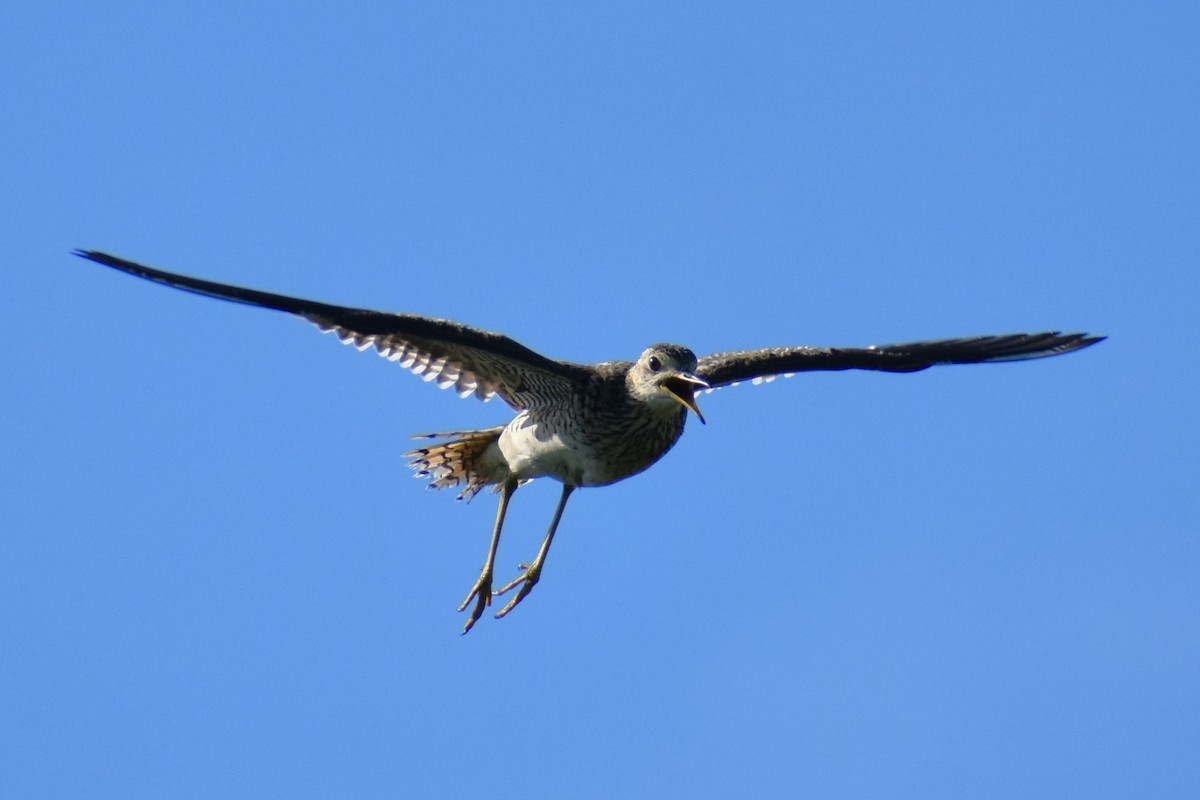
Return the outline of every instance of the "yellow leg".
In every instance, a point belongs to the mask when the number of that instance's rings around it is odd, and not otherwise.
[[[513,479],[502,484],[500,501],[494,528],[486,561],[477,581],[457,611],[463,612],[474,598],[475,604],[462,632],[466,635],[481,616],[483,609],[491,603],[494,565],[503,524],[510,498],[517,488],[517,481]]]
[[[518,604],[527,596],[539,579],[544,562],[569,497],[576,487],[565,484],[555,513],[548,532],[533,562],[528,565],[522,565],[523,574],[495,593],[496,596],[503,595],[520,584],[520,588],[518,592],[500,612],[496,614],[496,618],[503,618]]]

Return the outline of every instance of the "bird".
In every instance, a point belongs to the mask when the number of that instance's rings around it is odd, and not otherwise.
[[[606,486],[643,472],[670,451],[682,435],[689,412],[705,423],[696,394],[747,381],[759,382],[810,371],[869,370],[908,374],[939,365],[1021,361],[1061,355],[1090,347],[1107,337],[1054,331],[1031,334],[989,335],[854,348],[800,346],[721,352],[699,357],[682,344],[651,344],[636,360],[581,364],[548,358],[504,335],[444,319],[339,306],[215,282],[160,270],[95,250],[75,250],[77,256],[162,285],[213,298],[285,312],[302,319],[362,351],[372,350],[442,388],[449,388],[462,397],[499,398],[517,414],[508,424],[485,429],[420,434],[413,438],[431,441],[406,454],[418,477],[429,479],[431,489],[457,488],[459,499],[468,500],[487,487],[500,496],[484,565],[458,611],[470,610],[461,633],[468,634],[495,598],[516,591],[495,616],[502,619],[521,603],[538,583],[568,500],[577,488]],[[535,557],[509,583],[494,589],[495,563],[506,513],[517,488],[537,478],[552,478],[563,485],[549,528]]]

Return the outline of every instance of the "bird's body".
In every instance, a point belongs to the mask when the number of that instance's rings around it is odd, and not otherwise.
[[[575,487],[608,485],[645,470],[668,452],[683,433],[688,408],[659,391],[640,398],[635,384],[644,368],[632,362],[609,362],[590,366],[550,402],[538,402],[519,412],[507,426],[485,430],[422,435],[429,438],[454,440],[411,452],[419,475],[431,477],[436,488],[464,487],[460,494],[469,498],[485,485],[500,485],[510,478],[522,482],[545,476]],[[682,355],[694,369],[695,357],[688,351],[668,345],[655,345],[644,360]]]
[[[523,411],[503,430],[498,447],[517,478],[523,479],[547,476],[577,486],[604,486],[644,471],[671,449],[683,432],[688,409],[661,393],[639,398],[633,386],[639,365],[619,362],[596,365],[587,379],[576,384],[570,393],[554,404],[543,404]],[[690,370],[695,368],[695,356],[691,356]],[[667,352],[660,344],[654,352]]]
[[[299,316],[363,350],[370,348],[444,388],[452,388],[461,396],[500,397],[518,413],[507,425],[484,430],[422,435],[436,441],[413,451],[411,465],[436,488],[457,488],[464,499],[489,486],[502,494],[485,567],[460,610],[474,603],[464,632],[469,631],[493,597],[519,587],[517,594],[497,616],[505,616],[536,584],[566,503],[575,488],[610,484],[641,472],[663,457],[681,437],[689,409],[703,422],[694,393],[744,381],[815,370],[865,369],[909,373],[935,365],[1022,360],[1052,356],[1087,347],[1104,337],[1056,333],[987,336],[865,348],[789,347],[715,354],[699,359],[688,348],[671,344],[652,345],[635,361],[583,365],[549,359],[502,335],[478,330],[450,321],[335,306],[167,273],[96,251],[76,251],[84,258],[169,286],[212,297],[278,310]],[[562,482],[563,491],[547,536],[538,554],[517,579],[493,593],[492,571],[508,502],[519,484],[542,476]]]

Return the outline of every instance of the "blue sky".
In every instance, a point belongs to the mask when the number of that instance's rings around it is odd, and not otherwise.
[[[1195,3],[866,3],[344,4],[47,2],[0,10],[0,248],[10,325],[0,395],[0,795],[7,797],[460,797],[507,793],[549,797],[1195,797],[1200,791],[1200,610],[1196,310],[1200,295],[1200,76]],[[460,637],[462,601],[483,558],[496,501],[426,491],[403,464],[411,433],[499,425],[507,408],[460,400],[285,316],[164,290],[69,256],[73,247],[98,248],[175,271],[344,304],[441,316],[504,332],[551,356],[578,361],[632,359],[650,342],[678,341],[700,352],[783,344],[853,345],[1054,328],[1109,334],[1111,340],[1078,355],[1023,364],[937,369],[914,375],[820,374],[703,397],[706,416],[660,464],[634,480],[573,496],[540,585],[514,614]],[[500,581],[537,550],[559,489],[541,481],[516,495],[499,558]]]

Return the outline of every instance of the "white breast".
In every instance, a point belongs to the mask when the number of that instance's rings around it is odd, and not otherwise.
[[[592,458],[591,451],[577,437],[542,420],[536,420],[530,417],[529,412],[522,412],[505,429],[499,439],[499,447],[514,476],[522,480],[546,476],[574,485],[584,485]]]

